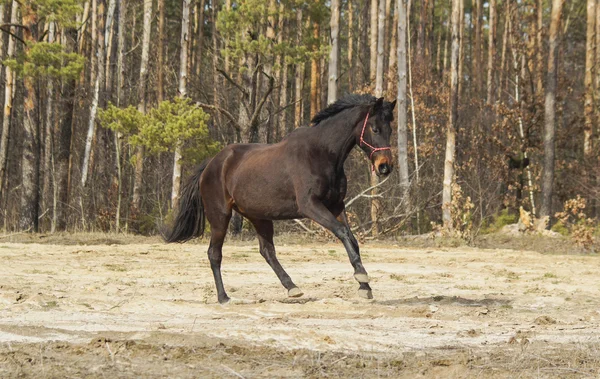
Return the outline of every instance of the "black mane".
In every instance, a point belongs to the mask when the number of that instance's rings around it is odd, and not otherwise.
[[[311,121],[315,125],[319,124],[320,122],[337,114],[345,110],[356,106],[365,105],[371,105],[375,103],[376,99],[375,97],[369,94],[348,94],[338,100],[334,103],[325,108],[316,114]]]

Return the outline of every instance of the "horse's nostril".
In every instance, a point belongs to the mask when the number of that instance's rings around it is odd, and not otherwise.
[[[382,163],[384,164],[380,164],[378,168],[379,173],[385,175],[391,172],[390,167],[387,163]]]

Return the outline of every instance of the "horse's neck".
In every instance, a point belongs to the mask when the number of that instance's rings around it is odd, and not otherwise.
[[[325,120],[315,128],[317,140],[317,144],[333,153],[336,158],[336,166],[342,167],[350,152],[356,144],[356,128],[362,116],[360,111],[355,109],[349,109],[338,114],[329,119]]]

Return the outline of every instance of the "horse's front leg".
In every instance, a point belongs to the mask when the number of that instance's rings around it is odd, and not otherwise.
[[[369,278],[361,260],[358,243],[347,224],[339,221],[335,217],[318,198],[313,196],[304,201],[300,206],[300,212],[305,216],[313,220],[325,228],[331,231],[335,236],[341,240],[345,247],[351,263],[354,269],[354,278],[360,283],[359,294],[362,298],[373,299],[372,291],[369,285]]]

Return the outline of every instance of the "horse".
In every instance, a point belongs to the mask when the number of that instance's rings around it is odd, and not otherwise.
[[[359,146],[369,158],[373,169],[379,177],[389,175],[393,167],[390,139],[392,132],[393,110],[397,101],[390,102],[367,94],[349,94],[319,112],[312,119],[312,127],[297,128],[277,144],[230,144],[212,158],[202,163],[184,186],[172,228],[166,231],[164,238],[167,243],[188,241],[203,234],[207,218],[211,229],[208,256],[217,291],[218,303],[225,304],[230,300],[224,288],[221,272],[222,248],[233,209],[244,217],[254,226],[258,237],[260,253],[273,270],[290,297],[299,297],[304,294],[294,283],[277,259],[273,239],[273,220],[309,218],[330,231],[343,243],[354,271],[354,278],[359,284],[358,296],[368,299],[373,298],[368,275],[361,261],[358,242],[351,232],[346,215],[344,201],[347,190],[347,180],[344,170],[344,163],[354,147]]]

